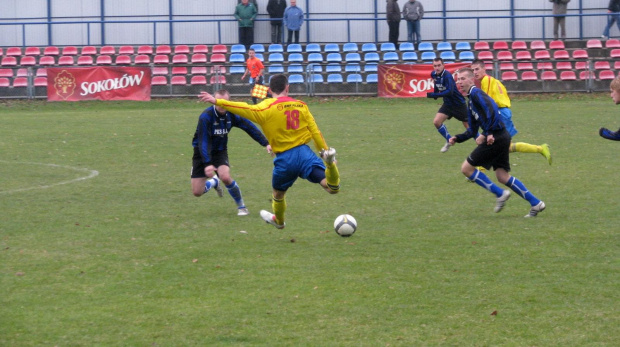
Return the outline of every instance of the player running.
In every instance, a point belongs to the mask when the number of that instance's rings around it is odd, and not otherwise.
[[[610,84],[610,90],[611,94],[610,95],[612,99],[616,105],[620,104],[620,77],[616,77]],[[602,127],[599,131],[600,136],[607,139],[616,141],[620,141],[620,128],[618,131],[614,132],[606,128]]]

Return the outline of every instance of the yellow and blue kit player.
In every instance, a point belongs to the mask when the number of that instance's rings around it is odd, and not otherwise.
[[[287,191],[299,177],[320,185],[330,194],[338,193],[340,188],[340,177],[335,158],[336,150],[328,147],[307,105],[303,102],[292,98],[288,96],[289,88],[287,77],[281,74],[271,76],[270,89],[273,97],[264,100],[256,105],[219,99],[206,92],[202,92],[199,98],[203,101],[212,103],[227,110],[256,123],[261,127],[275,154],[272,182],[273,193],[272,206],[273,214],[264,210],[260,213],[264,221],[280,229],[285,228],[285,220],[284,216],[286,209],[285,195]],[[312,139],[320,154],[321,158],[314,153],[308,145]]]

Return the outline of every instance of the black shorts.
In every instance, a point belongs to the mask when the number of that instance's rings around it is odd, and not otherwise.
[[[211,153],[211,161],[208,163],[204,163],[201,156],[198,148],[194,147],[194,151],[193,155],[192,162],[191,178],[202,178],[206,177],[205,170],[206,166],[213,165],[217,169],[218,167],[223,165],[230,166],[229,164],[227,150],[219,151],[215,151]]]
[[[460,121],[465,122],[469,121],[468,120],[468,112],[466,104],[464,104],[461,106],[448,106],[444,104],[443,103],[438,112],[444,114],[448,116],[448,119],[455,118]]]
[[[508,172],[510,171],[509,150],[511,138],[508,132],[504,128],[504,130],[493,133],[495,140],[492,145],[488,145],[485,143],[477,146],[471,153],[467,159],[468,163],[474,166],[481,166],[489,170],[492,166],[494,170],[501,168]]]

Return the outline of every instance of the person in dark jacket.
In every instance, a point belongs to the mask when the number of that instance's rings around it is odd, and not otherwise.
[[[282,31],[282,19],[287,5],[285,0],[269,0],[267,7],[267,11],[271,19],[271,42],[275,44],[282,43],[283,32]]]
[[[619,30],[620,30],[620,0],[610,0],[608,7],[608,20],[607,25],[603,33],[602,38],[606,40],[610,37],[610,30],[614,23],[616,23]]]
[[[400,19],[401,21],[400,9],[398,5],[397,0],[387,0],[386,10],[386,14],[389,30],[389,37],[388,41],[393,43],[396,47],[398,43],[399,33]]]

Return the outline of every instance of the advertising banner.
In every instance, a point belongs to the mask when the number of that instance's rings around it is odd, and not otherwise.
[[[49,101],[71,101],[94,100],[126,100],[149,101],[151,92],[151,69],[147,67],[102,67],[72,68],[67,67],[47,68],[48,81],[47,92]]]
[[[396,97],[426,97],[427,92],[433,92],[434,88],[434,82],[430,75],[433,70],[432,64],[390,64],[386,65],[379,65],[378,74],[378,96],[391,98]],[[458,69],[469,66],[471,63],[450,63],[445,65],[445,69],[452,73]]]

